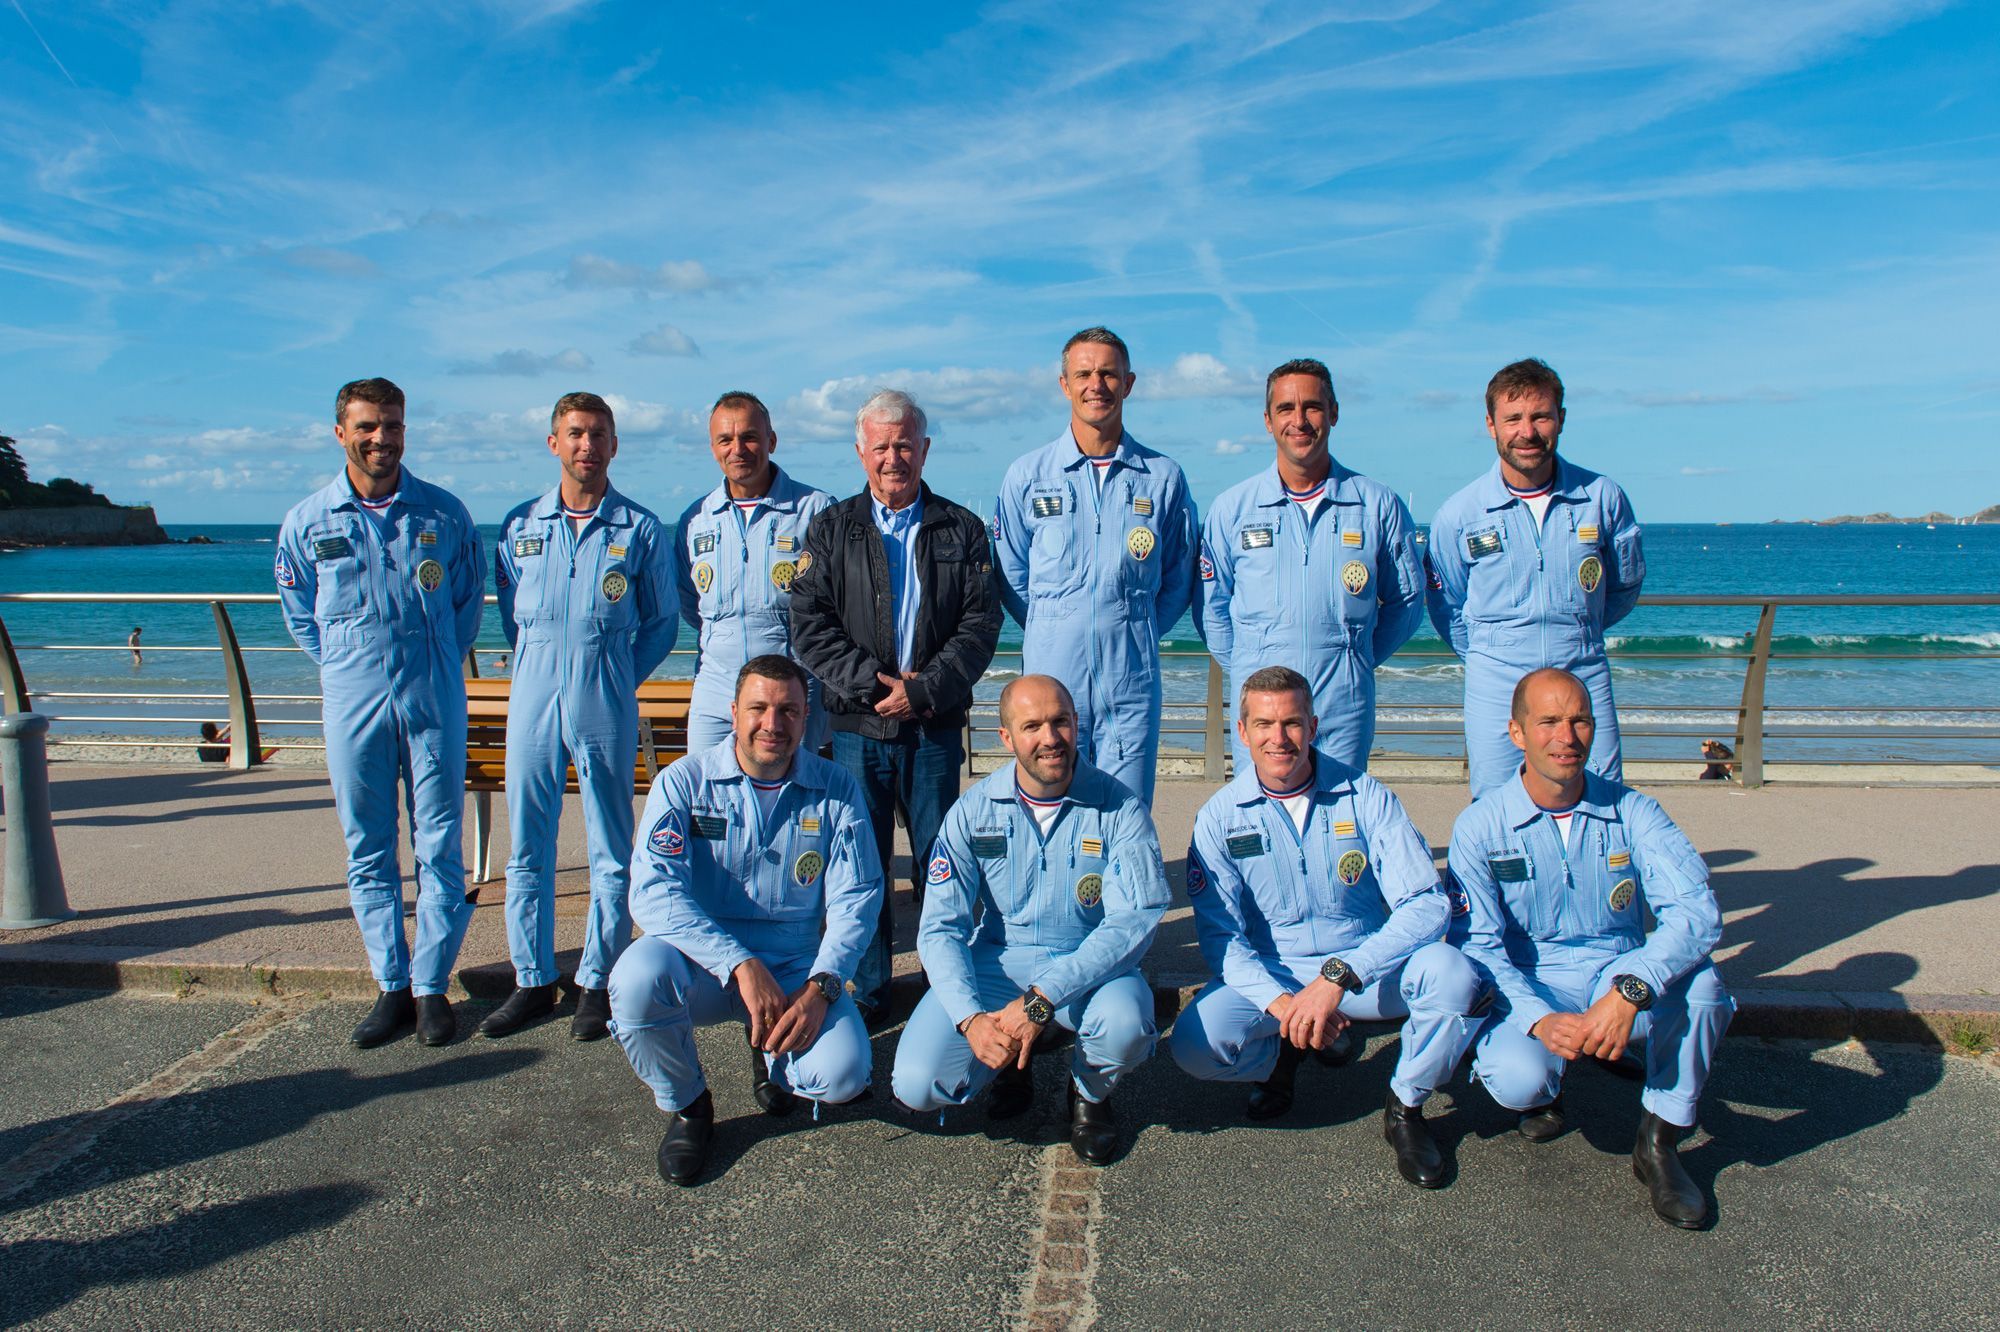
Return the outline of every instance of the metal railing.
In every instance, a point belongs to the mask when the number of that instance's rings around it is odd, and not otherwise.
[[[1772,662],[1787,659],[1771,645],[1780,608],[2000,606],[2000,595],[1913,594],[1869,596],[1658,595],[1641,597],[1640,606],[1757,609],[1757,620],[1744,652],[1665,653],[1611,652],[1613,662],[1663,658],[1745,662],[1739,699],[1733,703],[1621,699],[1620,714],[1664,708],[1709,717],[1734,736],[1734,769],[1745,787],[1764,784],[1768,740],[1810,740],[1825,737],[1812,723],[1862,711],[1865,705],[1771,705],[1766,698]],[[0,604],[199,604],[209,606],[215,628],[214,644],[146,644],[145,653],[219,653],[225,692],[52,691],[42,697],[65,702],[159,701],[176,705],[227,702],[229,768],[246,769],[262,761],[265,727],[316,728],[317,719],[260,719],[244,656],[256,653],[299,653],[294,645],[243,645],[236,634],[229,606],[276,606],[276,594],[0,593]],[[1219,782],[1227,771],[1230,704],[1221,672],[1210,660],[1202,701],[1170,701],[1163,716],[1161,758],[1200,761],[1204,778]],[[123,643],[12,643],[0,618],[0,699],[8,712],[29,711],[33,701],[20,652],[127,652]],[[1460,708],[1452,703],[1396,702],[1396,712],[1420,714],[1418,721],[1380,722],[1377,743],[1402,738],[1439,742],[1461,737]],[[1953,728],[1954,740],[2000,742],[2000,707],[1952,701],[1949,705],[1895,704],[1893,712],[1911,715],[1970,715],[1993,724]],[[966,735],[967,767],[997,751],[974,743],[997,724],[998,681],[990,681],[976,696]],[[1815,662],[2000,660],[2000,651],[1908,654],[1816,652]],[[193,724],[210,718],[156,712],[112,716],[50,712],[51,719],[96,724]],[[51,744],[109,744],[185,749],[201,742],[192,739],[111,741],[52,736]],[[1447,648],[1418,645],[1396,654],[1395,665],[1456,660]],[[1621,723],[1625,738],[1691,738],[1691,729]],[[1935,738],[1930,731],[1886,727],[1870,734],[1881,740]],[[265,703],[318,703],[318,693],[266,693]],[[1162,660],[1206,660],[1205,652],[1168,650]],[[307,741],[282,741],[270,748],[320,748]],[[477,650],[476,656],[504,657],[498,648]],[[1785,760],[1802,763],[1845,761],[1799,757]],[[1880,762],[1918,764],[1939,761],[1919,758]],[[1019,651],[1008,651],[995,660],[1019,660]],[[692,657],[692,650],[676,649],[675,656]]]

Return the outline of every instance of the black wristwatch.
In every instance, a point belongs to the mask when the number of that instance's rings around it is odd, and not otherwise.
[[[1652,1006],[1655,996],[1652,987],[1642,979],[1633,974],[1622,974],[1614,978],[1613,983],[1618,993],[1628,1002],[1640,1011],[1645,1011]]]
[[[1028,1021],[1038,1026],[1045,1026],[1053,1020],[1055,1010],[1049,1000],[1031,987],[1023,993],[1024,1015]]]
[[[830,972],[821,972],[808,977],[808,983],[817,988],[825,1001],[830,1005],[836,1002],[844,992],[845,986],[841,978]]]
[[[1351,967],[1338,957],[1329,957],[1320,968],[1321,977],[1349,992],[1358,991],[1362,986],[1361,980]]]

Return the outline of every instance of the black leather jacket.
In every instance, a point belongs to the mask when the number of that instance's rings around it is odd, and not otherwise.
[[[986,525],[972,512],[931,491],[922,486],[923,515],[914,548],[923,590],[915,639],[916,674],[905,686],[918,720],[901,722],[876,715],[873,705],[889,693],[877,673],[898,674],[896,634],[886,552],[874,520],[868,491],[830,506],[813,519],[806,537],[804,559],[791,587],[792,648],[799,661],[820,681],[833,728],[885,739],[898,738],[907,726],[963,726],[975,686],[993,658],[1002,618]]]

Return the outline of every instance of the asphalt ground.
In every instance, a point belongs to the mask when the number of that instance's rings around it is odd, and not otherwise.
[[[721,1120],[710,1175],[693,1190],[667,1186],[653,1170],[662,1117],[612,1043],[574,1044],[559,1018],[498,1043],[467,1037],[440,1051],[405,1041],[368,1053],[345,1044],[366,1004],[301,996],[251,1001],[0,988],[0,1324],[57,1327],[1274,1327],[1710,1327],[2000,1327],[2000,1164],[1993,1150],[2000,1095],[1996,1065],[1920,1047],[1729,1039],[1685,1159],[1717,1212],[1712,1229],[1682,1233],[1654,1219],[1626,1161],[1638,1112],[1635,1084],[1588,1064],[1571,1072],[1571,1133],[1538,1147],[1461,1078],[1430,1109],[1455,1174],[1448,1189],[1424,1194],[1398,1179],[1378,1125],[1397,1039],[1378,1033],[1346,1070],[1305,1065],[1293,1114],[1268,1126],[1241,1120],[1242,1088],[1190,1082],[1162,1054],[1136,1073],[1116,1099],[1127,1128],[1123,1156],[1101,1172],[1077,1166],[1063,1144],[1062,1051],[1037,1058],[1038,1104],[1023,1120],[992,1126],[977,1106],[913,1124],[885,1096],[896,1030],[878,1036],[875,1101],[776,1121],[755,1113],[740,1029],[702,1035]],[[467,1001],[458,1011],[467,1032],[486,1006]]]

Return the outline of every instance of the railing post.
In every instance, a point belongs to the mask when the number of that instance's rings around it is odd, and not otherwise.
[[[5,628],[4,621],[0,621],[0,705],[0,713],[26,713],[32,711],[30,696],[17,657]]]
[[[225,603],[218,601],[210,602],[222,651],[230,708],[230,749],[228,765],[231,769],[246,770],[261,762],[262,751],[253,698],[244,662]]]
[[[490,791],[478,790],[471,793],[473,809],[472,832],[474,853],[472,877],[475,889],[492,878],[491,865],[492,804]],[[463,677],[468,680],[480,678],[475,649],[467,651],[463,665]]]
[[[968,706],[963,738],[964,762],[964,779],[970,781],[974,779],[974,742],[976,731],[972,721],[970,706]]]
[[[1209,661],[1204,736],[1204,778],[1211,783],[1223,782],[1226,754],[1225,721],[1226,717],[1224,681],[1219,665],[1212,656]]]
[[[0,716],[0,783],[7,815],[4,892],[0,892],[0,929],[33,929],[76,917],[78,913],[68,905],[53,827],[45,745],[49,719],[31,713]]]
[[[1745,788],[1758,788],[1763,784],[1762,742],[1763,738],[1766,682],[1776,605],[1767,601],[1762,607],[1744,682],[1736,742],[1736,753],[1739,780]]]

